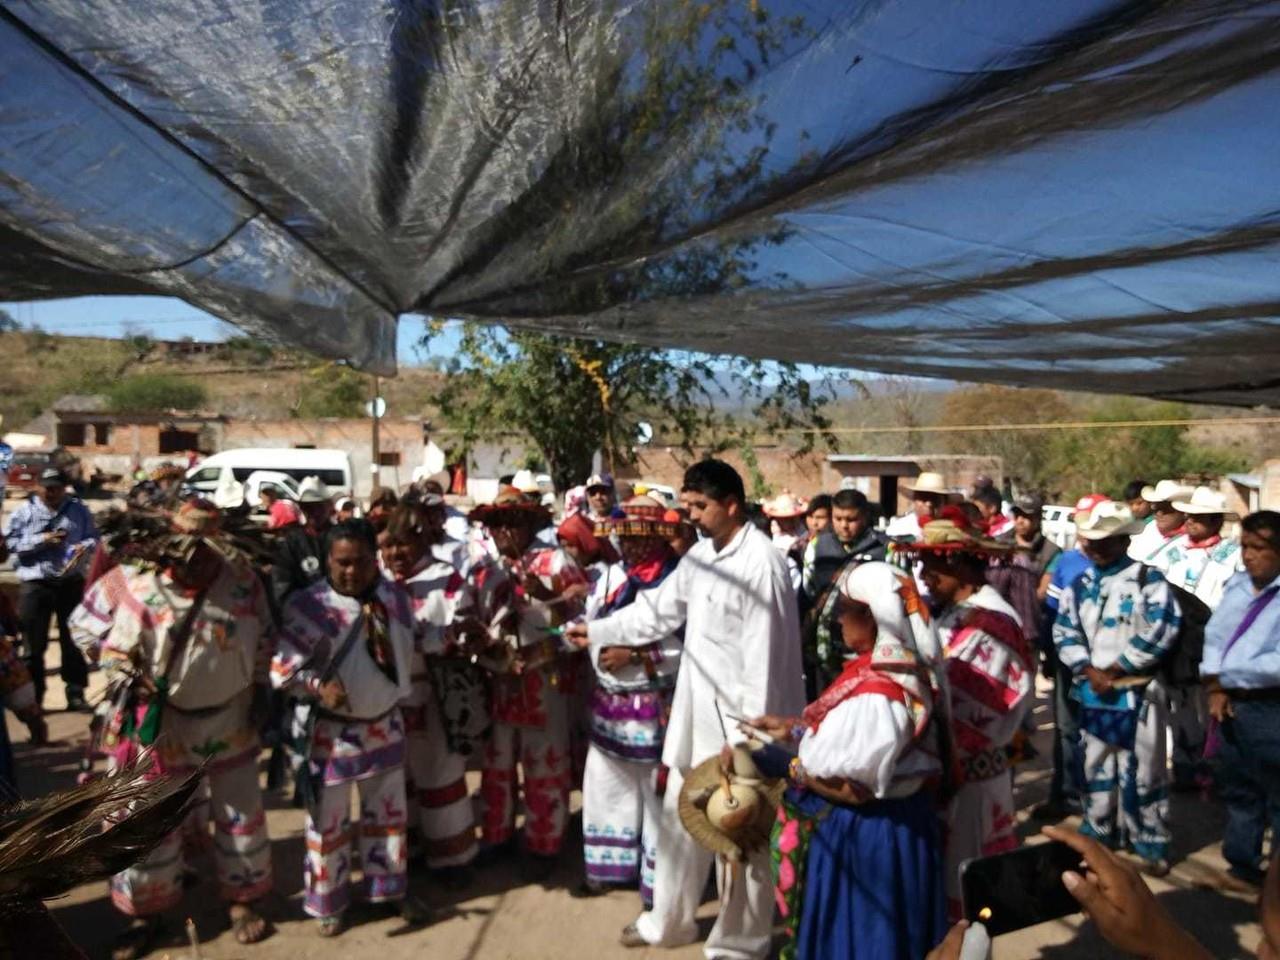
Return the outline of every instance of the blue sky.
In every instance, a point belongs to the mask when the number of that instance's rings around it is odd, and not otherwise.
[[[239,332],[235,327],[176,298],[143,296],[94,296],[67,299],[25,302],[0,302],[0,309],[6,310],[25,326],[37,325],[48,332],[67,335],[117,337],[140,332],[157,339],[180,339],[189,336],[197,340],[222,340]],[[397,355],[400,365],[414,365],[422,361],[414,346],[423,331],[422,319],[407,314],[400,320]],[[438,354],[448,341],[444,339],[433,351]]]

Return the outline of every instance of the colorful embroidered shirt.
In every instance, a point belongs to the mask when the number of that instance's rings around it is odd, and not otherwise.
[[[380,579],[373,594],[386,618],[378,633],[389,644],[392,670],[383,669],[371,654],[365,635],[369,626],[361,599],[338,593],[325,579],[291,595],[284,612],[277,650],[271,664],[271,681],[278,688],[299,687],[313,692],[328,673],[345,687],[348,702],[330,712],[361,721],[384,716],[410,693],[414,630],[408,594],[396,584]],[[357,634],[338,664],[331,664],[342,651],[353,631]]]
[[[1216,609],[1222,598],[1227,581],[1235,574],[1243,569],[1240,546],[1238,541],[1216,537],[1197,543],[1184,535],[1177,538],[1159,554],[1157,566],[1170,584],[1194,595],[1211,609]]]
[[[272,623],[264,588],[256,574],[246,566],[226,563],[207,591],[186,639],[167,673],[168,701],[180,709],[193,710],[222,705],[255,683],[266,682]],[[88,638],[102,638],[101,661],[106,671],[140,672],[156,680],[166,673],[177,632],[196,600],[196,592],[181,587],[165,572],[124,564],[112,575],[111,601],[97,606],[81,606],[74,616],[74,632],[84,644]]]
[[[1178,634],[1180,612],[1168,584],[1159,571],[1126,557],[1108,568],[1090,567],[1061,594],[1058,615],[1053,627],[1053,638],[1061,662],[1079,676],[1088,665],[1103,670],[1115,665],[1127,675],[1152,673],[1170,650]]]
[[[1035,671],[1031,650],[1015,611],[991,586],[985,585],[964,603],[947,608],[938,618],[938,628],[946,656],[946,674],[951,693],[952,721],[957,754],[961,761],[1007,746],[1020,726],[1033,694]]]

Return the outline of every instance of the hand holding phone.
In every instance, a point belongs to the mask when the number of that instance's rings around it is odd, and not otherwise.
[[[1136,868],[1091,838],[1061,827],[1046,827],[1043,832],[1055,840],[1055,846],[1067,845],[1074,850],[1077,861],[1083,860],[1086,870],[1074,866],[1061,877],[1065,888],[1097,926],[1100,933],[1111,944],[1129,953],[1159,957],[1163,960],[1209,960],[1212,956],[1187,931],[1177,924],[1152,893]]]
[[[1025,846],[1011,852],[965,861],[961,866],[961,885],[965,920],[982,922],[992,937],[1079,912],[1079,904],[1063,884],[1063,872],[1080,870],[1081,854],[1065,843],[1056,841]]]

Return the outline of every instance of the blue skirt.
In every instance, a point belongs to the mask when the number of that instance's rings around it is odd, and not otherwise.
[[[795,948],[796,960],[894,960],[919,960],[943,938],[947,930],[940,824],[932,797],[926,790],[904,799],[882,800],[856,806],[837,806],[806,790],[789,789],[786,800],[806,816],[821,817],[812,835],[807,856]]]

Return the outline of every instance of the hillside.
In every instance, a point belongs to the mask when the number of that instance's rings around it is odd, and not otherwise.
[[[6,430],[17,430],[35,418],[64,394],[99,394],[124,378],[157,373],[191,378],[202,385],[207,396],[206,407],[234,418],[285,419],[293,416],[336,415],[363,415],[363,401],[370,395],[372,379],[302,352],[273,348],[240,337],[221,344],[154,341],[145,337],[122,339],[58,336],[38,331],[0,333],[0,356],[5,357],[5,374],[0,380],[0,409]],[[404,368],[396,378],[380,381],[380,392],[388,402],[388,416],[430,416],[434,410],[431,400],[443,375],[431,369]]]

